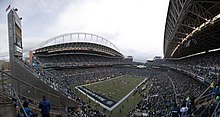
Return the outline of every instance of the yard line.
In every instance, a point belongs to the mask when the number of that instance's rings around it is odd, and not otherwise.
[[[75,87],[75,88],[81,92],[81,93],[85,95],[92,100],[100,105],[104,108],[105,108],[110,111],[111,111],[119,105],[129,96],[135,91],[136,88],[137,90],[137,86],[138,87],[144,83],[148,78],[147,76],[145,79],[134,88],[125,96],[114,105],[110,108],[98,101],[92,97],[90,96],[80,89],[77,87],[86,86],[99,83],[104,82],[104,81],[94,83],[90,84],[83,85]],[[123,76],[119,76],[119,77],[109,79],[108,81],[111,80],[122,77]]]

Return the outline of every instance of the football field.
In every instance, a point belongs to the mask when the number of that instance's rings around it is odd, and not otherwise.
[[[129,111],[130,111],[135,108],[136,104],[144,97],[139,96],[144,93],[148,93],[150,85],[146,85],[150,83],[150,82],[147,78],[143,78],[128,76],[120,76],[118,77],[112,78],[107,80],[95,83],[78,86],[79,96],[85,100],[87,102],[89,102],[92,107],[97,109],[101,112],[114,117],[126,117]],[[114,102],[111,106],[107,106],[107,108],[102,105],[109,105],[104,103],[100,103],[101,101],[94,99],[94,95],[100,97],[108,100],[104,102],[110,101]],[[142,90],[145,85],[148,87],[146,87],[147,90],[142,91],[141,94],[140,93],[135,93],[136,91],[134,90]],[[88,96],[88,93],[84,93],[87,91],[95,94],[90,96]],[[79,87],[84,88],[87,90],[85,91],[80,91]],[[108,110],[107,111],[103,109],[105,108]],[[136,87],[139,86],[138,88]]]
[[[88,89],[98,94],[113,100],[117,102],[125,96],[131,91],[140,83],[145,79],[143,78],[138,78],[127,76],[123,76],[119,77],[111,79],[98,83],[85,86]]]

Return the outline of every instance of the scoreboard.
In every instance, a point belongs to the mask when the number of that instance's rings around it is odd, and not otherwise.
[[[21,22],[21,18],[18,15],[15,9],[13,7],[13,10],[12,8],[8,14],[8,26],[9,46],[10,58],[15,58],[22,59],[23,53],[22,36]]]

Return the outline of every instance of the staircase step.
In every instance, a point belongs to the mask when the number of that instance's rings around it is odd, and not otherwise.
[[[0,117],[16,117],[17,116],[16,111],[12,103],[0,103]]]

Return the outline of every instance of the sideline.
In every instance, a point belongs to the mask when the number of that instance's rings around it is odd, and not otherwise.
[[[146,78],[133,89],[125,96],[110,108],[105,105],[102,103],[98,101],[92,97],[90,96],[80,89],[77,87],[86,86],[99,83],[104,82],[104,81],[94,83],[90,84],[83,85],[75,87],[75,88],[83,94],[85,95],[92,100],[100,105],[104,108],[108,110],[109,111],[111,111],[119,105],[129,96],[134,92],[137,88],[138,87],[144,83],[148,78],[147,76]],[[123,76],[121,76],[114,78],[108,80],[112,80]]]

